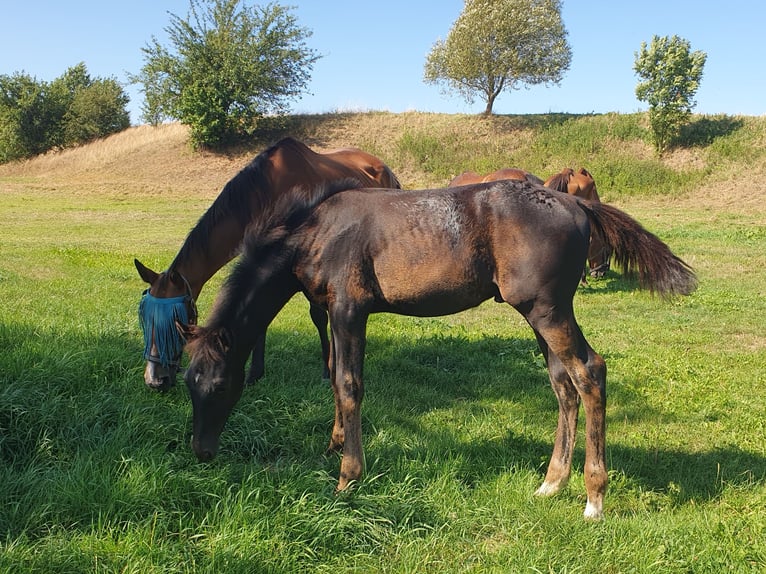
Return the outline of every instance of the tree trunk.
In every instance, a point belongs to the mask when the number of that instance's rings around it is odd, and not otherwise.
[[[487,99],[486,107],[482,115],[487,116],[491,116],[493,113],[493,107],[494,101],[496,96],[489,96]]]

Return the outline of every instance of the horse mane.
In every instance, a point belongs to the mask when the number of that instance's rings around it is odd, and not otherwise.
[[[225,184],[222,191],[188,234],[181,248],[168,270],[172,269],[191,254],[200,251],[206,252],[209,247],[208,239],[214,228],[227,218],[234,218],[243,228],[249,225],[255,211],[259,217],[268,217],[273,199],[267,174],[271,164],[271,157],[280,150],[286,149],[295,154],[305,155],[315,153],[303,143],[291,137],[285,137],[262,152]]]
[[[549,188],[559,192],[568,193],[568,185],[570,180],[573,175],[573,171],[571,168],[567,168],[549,178],[545,185]]]
[[[248,227],[247,233],[244,239],[244,255],[242,264],[246,265],[249,260],[259,258],[259,253],[279,242],[305,222],[316,207],[323,201],[339,192],[360,187],[359,181],[354,178],[347,178],[336,181],[328,182],[307,189],[302,186],[293,187],[289,193],[277,198],[269,217],[261,218]]]
[[[258,277],[267,277],[288,262],[293,252],[283,244],[303,222],[309,218],[315,208],[324,200],[337,193],[359,187],[358,179],[348,178],[322,184],[306,190],[303,186],[292,188],[290,192],[277,198],[269,216],[260,219],[248,228],[243,243],[243,254],[223,284],[208,320],[208,326],[214,326],[226,322],[226,316],[223,309],[227,309],[226,313],[239,313],[239,309],[232,309],[229,303],[234,300],[246,305],[247,297],[243,295],[252,292],[258,282]]]

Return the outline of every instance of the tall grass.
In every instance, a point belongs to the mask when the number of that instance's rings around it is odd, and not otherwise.
[[[434,319],[374,315],[368,328],[363,417],[366,472],[352,492],[334,495],[339,460],[324,456],[334,413],[328,385],[320,380],[319,345],[303,299],[292,300],[268,332],[266,378],[245,392],[226,427],[219,456],[209,464],[197,464],[189,448],[191,407],[183,384],[162,395],[144,389],[136,311],[142,284],[131,264],[136,255],[158,269],[168,264],[189,229],[219,190],[180,177],[185,171],[224,181],[250,149],[230,158],[189,156],[182,145],[163,143],[170,150],[154,156],[173,176],[168,180],[136,170],[131,181],[118,168],[71,162],[59,177],[53,156],[43,169],[31,164],[0,169],[0,246],[0,572],[652,572],[759,572],[766,568],[766,337],[762,329],[766,310],[766,210],[751,196],[763,193],[738,162],[740,148],[749,162],[763,159],[762,121],[756,117],[661,161],[640,151],[641,117],[510,117],[491,120],[462,116],[366,114],[326,120],[359,138],[337,142],[317,117],[300,128],[327,144],[370,146],[408,180],[435,186],[449,175],[451,161],[459,170],[519,164],[544,174],[567,164],[583,164],[593,171],[600,189],[662,238],[700,273],[700,289],[689,297],[669,302],[651,298],[614,272],[579,289],[575,302],[578,319],[590,343],[603,354],[609,367],[607,456],[610,478],[603,524],[584,523],[583,436],[579,438],[571,487],[554,499],[533,498],[550,456],[557,413],[545,367],[530,330],[512,310],[492,302],[458,315]],[[726,181],[730,201],[695,192],[690,182],[707,170],[709,181]],[[626,191],[613,183],[641,164],[658,174]],[[224,271],[205,287],[199,305],[204,321]],[[162,172],[140,145],[132,148],[152,174]],[[625,142],[633,152],[599,143],[609,137]],[[669,192],[660,196],[654,186],[675,178]],[[111,165],[125,165],[129,159],[117,155]],[[693,147],[703,160],[686,158]]]

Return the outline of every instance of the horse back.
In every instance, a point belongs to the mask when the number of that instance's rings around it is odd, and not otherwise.
[[[270,150],[268,160],[263,167],[266,176],[274,193],[283,193],[297,186],[308,188],[316,187],[329,182],[350,179],[356,179],[360,187],[387,187],[396,188],[400,187],[398,180],[388,166],[377,157],[355,148],[347,148],[326,153],[318,153],[299,141],[291,138],[284,138]]]
[[[392,192],[383,190],[341,192],[320,204],[309,221],[296,234],[300,255],[296,268],[300,280],[321,304],[329,304],[332,298],[345,297],[371,310],[429,316],[455,313],[502,294],[514,300],[525,297],[533,287],[556,279],[562,265],[571,267],[575,290],[584,263],[589,231],[587,218],[573,201],[562,200],[549,190],[523,182],[506,181],[440,190]],[[566,263],[566,257],[582,260],[574,265]]]

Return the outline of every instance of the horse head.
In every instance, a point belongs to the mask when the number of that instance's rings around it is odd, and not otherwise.
[[[197,319],[197,310],[189,283],[180,273],[171,270],[160,273],[155,272],[138,261],[133,261],[140,276],[149,286],[143,293],[138,309],[139,320],[144,340],[144,356],[146,363],[144,374],[145,384],[150,388],[163,391],[172,387],[175,383],[185,342],[184,338],[177,328],[177,323],[186,324],[195,324]]]
[[[600,201],[597,191],[595,182],[591,174],[585,168],[581,168],[576,172],[572,172],[569,184],[570,193],[591,201]]]
[[[178,330],[187,342],[187,348],[190,358],[190,363],[185,375],[185,380],[193,406],[193,424],[192,449],[200,462],[205,462],[214,458],[218,452],[220,435],[231,412],[241,396],[244,385],[244,366],[246,355],[239,361],[231,361],[232,337],[225,328],[212,328],[178,324]]]

